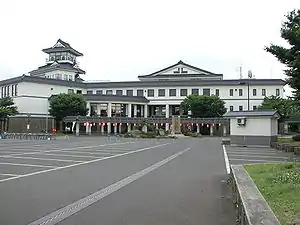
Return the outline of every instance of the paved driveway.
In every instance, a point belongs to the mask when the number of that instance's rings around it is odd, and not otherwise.
[[[196,139],[160,140],[114,139],[85,137],[67,140],[45,141],[20,141],[0,140],[0,221],[0,225],[47,224],[65,224],[114,225],[119,224],[126,225],[141,224],[145,225],[162,224],[166,225],[199,224],[209,225],[226,224],[234,224],[233,208],[226,187],[226,173],[222,147],[219,139]]]

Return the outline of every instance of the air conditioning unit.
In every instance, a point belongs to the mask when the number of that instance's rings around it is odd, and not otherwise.
[[[246,118],[244,117],[238,117],[237,120],[237,125],[240,126],[245,126],[246,124]]]

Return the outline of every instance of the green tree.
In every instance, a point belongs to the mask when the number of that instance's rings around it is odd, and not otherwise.
[[[181,104],[181,107],[186,111],[191,111],[194,118],[195,117],[220,117],[227,111],[225,107],[225,102],[222,100],[217,96],[204,96],[190,95],[185,98]]]
[[[281,117],[281,121],[282,121],[293,116],[299,116],[300,110],[300,106],[299,102],[292,99],[285,99],[278,96],[268,96],[270,97],[265,97],[262,103],[258,108],[260,110],[267,109],[271,109],[276,110],[280,113]]]
[[[64,117],[69,116],[75,116],[79,115],[82,116],[86,116],[88,110],[86,107],[86,102],[82,95],[73,93],[61,93],[61,94],[53,96],[50,99],[50,106],[49,113],[57,119],[55,120],[61,121]]]
[[[12,98],[10,97],[0,98],[0,124],[1,122],[0,129],[0,133],[1,131],[1,130],[5,130],[5,125],[8,118],[10,116],[16,115],[18,112],[17,108],[14,104],[14,102]]]
[[[287,76],[286,82],[294,89],[294,97],[300,101],[300,10],[293,10],[286,15],[286,20],[282,23],[281,32],[281,37],[287,41],[290,47],[284,47],[272,44],[264,49],[272,54],[282,63],[286,66],[285,73]]]

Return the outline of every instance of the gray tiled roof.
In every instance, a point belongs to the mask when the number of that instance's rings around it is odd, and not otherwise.
[[[239,80],[199,80],[167,81],[144,81],[108,82],[86,83],[77,82],[73,81],[59,80],[40,77],[34,76],[27,76],[23,75],[18,77],[0,81],[0,86],[5,85],[17,83],[26,81],[27,82],[55,85],[68,86],[84,88],[130,88],[139,87],[143,88],[160,87],[181,87],[214,86],[227,86],[242,85],[241,82],[249,82],[250,86],[253,85],[261,85],[265,86],[272,85],[283,85],[286,83],[280,79],[253,79],[249,80],[245,79]]]
[[[144,97],[136,96],[129,96],[107,95],[101,95],[95,94],[91,95],[87,94],[83,94],[83,96],[86,100],[91,101],[110,101],[119,102],[117,101],[124,102],[134,102],[143,103],[147,103],[150,101]]]
[[[69,71],[73,71],[78,73],[81,74],[85,74],[85,71],[79,68],[75,68],[74,65],[69,64],[71,63],[57,63],[56,65],[52,65],[50,64],[42,66],[37,69],[30,72],[31,75],[40,74],[46,72],[47,72],[58,69],[64,69]]]
[[[277,111],[273,110],[256,110],[252,111],[231,111],[224,114],[224,117],[257,117],[264,116],[271,117],[275,116],[276,113],[277,115]]]

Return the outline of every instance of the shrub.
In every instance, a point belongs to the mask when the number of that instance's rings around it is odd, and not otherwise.
[[[300,135],[296,135],[291,138],[295,141],[300,141]]]

